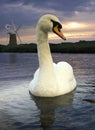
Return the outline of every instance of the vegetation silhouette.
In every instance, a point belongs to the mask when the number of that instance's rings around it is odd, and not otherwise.
[[[71,43],[73,42],[68,42],[57,44],[55,44],[51,43],[50,46],[51,52],[58,53],[95,53],[95,41],[78,41],[80,42]],[[24,53],[36,53],[37,51],[37,45],[35,43],[32,43],[28,44],[23,44],[11,46],[9,45],[0,45],[0,52],[13,52],[17,53],[15,52]]]

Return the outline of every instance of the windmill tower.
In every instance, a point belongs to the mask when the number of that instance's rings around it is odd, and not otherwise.
[[[5,28],[9,36],[9,44],[8,45],[12,46],[17,45],[17,37],[20,42],[21,44],[21,40],[19,34],[18,36],[18,31],[20,28],[20,27],[19,25],[17,29],[15,25],[12,21],[12,24],[7,24],[6,23]]]

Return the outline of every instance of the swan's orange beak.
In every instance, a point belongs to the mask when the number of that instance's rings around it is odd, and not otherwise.
[[[66,38],[61,31],[60,27],[59,29],[57,24],[53,29],[54,33],[55,33],[64,40],[66,40]]]

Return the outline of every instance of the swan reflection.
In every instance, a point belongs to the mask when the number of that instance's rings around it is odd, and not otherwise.
[[[40,118],[41,126],[46,130],[49,128],[49,130],[54,130],[52,129],[54,128],[50,129],[50,126],[51,128],[55,121],[55,115],[57,111],[57,109],[61,108],[60,109],[64,108],[69,107],[72,105],[73,101],[74,93],[76,91],[74,91],[70,93],[65,95],[51,98],[49,97],[50,98],[42,97],[36,97],[31,94],[31,92],[29,92],[32,99],[33,100],[35,101],[36,105],[41,112],[40,114]]]

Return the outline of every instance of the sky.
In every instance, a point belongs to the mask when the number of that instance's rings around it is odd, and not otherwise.
[[[9,36],[7,31],[6,29],[6,25],[10,25],[15,24],[16,28],[21,40],[21,43],[35,43],[36,41],[36,32],[35,30],[37,22],[40,17],[45,14],[53,14],[57,16],[59,18],[63,28],[62,29],[63,34],[64,34],[67,39],[66,41],[69,42],[75,42],[81,40],[95,40],[95,0],[0,0],[0,44],[8,44],[8,40]],[[55,43],[62,42],[63,42],[56,34],[50,33],[49,36],[49,42]],[[20,44],[20,42],[18,39],[18,44]]]

